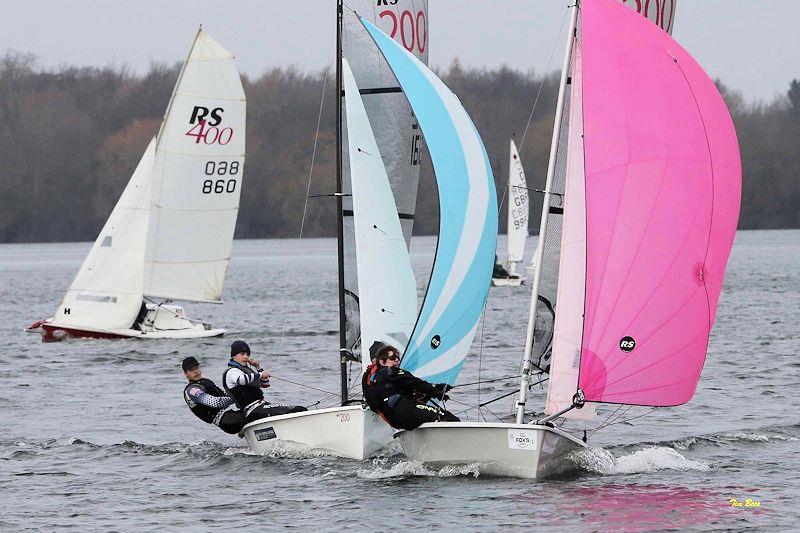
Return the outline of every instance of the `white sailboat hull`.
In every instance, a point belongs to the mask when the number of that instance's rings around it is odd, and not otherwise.
[[[242,432],[250,447],[256,454],[265,455],[275,451],[277,443],[290,442],[302,445],[314,450],[321,450],[332,455],[358,460],[362,460],[374,454],[392,441],[393,429],[374,413],[360,405],[352,405],[270,417],[252,422],[244,427]]]
[[[163,304],[159,306],[149,304],[147,314],[140,329],[126,328],[104,328],[76,323],[61,323],[54,318],[50,318],[34,325],[26,331],[41,330],[45,341],[61,340],[67,337],[90,338],[130,338],[153,339],[185,339],[215,337],[224,335],[225,330],[219,328],[213,329],[206,324],[191,320],[186,317],[182,307],[175,305]]]
[[[533,479],[541,479],[559,472],[564,467],[563,456],[575,450],[587,447],[585,443],[564,431],[548,426],[525,424],[458,422],[427,423],[412,431],[400,431],[395,434],[408,458],[434,467],[451,465],[480,464],[480,472],[485,474]]]
[[[520,286],[525,283],[525,279],[520,277],[516,277],[514,278],[492,278],[491,282],[494,287],[516,286]]]

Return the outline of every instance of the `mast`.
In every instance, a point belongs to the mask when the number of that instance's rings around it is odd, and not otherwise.
[[[341,392],[341,404],[346,405],[348,398],[348,389],[346,331],[344,254],[343,198],[342,157],[342,77],[341,73],[342,47],[341,39],[343,12],[343,0],[337,0],[336,23],[336,128],[336,172],[337,232],[338,280],[339,291],[338,295],[339,307],[339,345]]]
[[[531,288],[532,292],[524,351],[524,356],[520,380],[520,387],[516,409],[516,423],[523,423],[524,413],[532,366],[531,358],[534,339],[534,331],[542,264],[543,249],[541,250],[541,242],[547,231],[547,217],[550,205],[551,196],[550,192],[555,171],[556,157],[563,113],[566,87],[568,80],[569,65],[571,58],[576,29],[579,6],[579,0],[575,0],[572,11],[569,29],[567,33],[567,42],[560,81],[557,105],[552,136],[540,225],[538,246],[541,251],[535,260],[533,280]]]

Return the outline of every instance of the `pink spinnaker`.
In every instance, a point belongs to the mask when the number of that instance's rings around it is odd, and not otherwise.
[[[685,404],[694,393],[705,360],[709,336],[738,219],[741,191],[741,169],[737,138],[730,115],[714,83],[692,57],[665,32],[630,9],[612,0],[586,0],[582,1],[583,97],[586,191],[586,274],[584,333],[581,349],[579,384],[588,401],[659,406]]]

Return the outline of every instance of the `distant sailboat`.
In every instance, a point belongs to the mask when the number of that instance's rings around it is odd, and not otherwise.
[[[32,325],[30,330],[42,330],[45,340],[59,339],[66,336],[108,338],[197,338],[223,335],[224,331],[187,318],[181,306],[166,303],[175,300],[220,303],[239,206],[245,151],[245,95],[232,55],[200,28],[181,71],[158,134],[149,144],[135,171],[62,301],[54,317]]]
[[[493,275],[492,286],[520,286],[524,281],[516,271],[517,265],[523,261],[525,246],[528,235],[529,203],[528,189],[524,171],[515,142],[511,138],[509,153],[509,172],[507,190],[508,199],[507,204],[507,275],[498,276]]]
[[[337,2],[337,34],[339,63],[337,67],[337,93],[343,96],[337,114],[341,158],[338,202],[339,240],[341,406],[272,417],[254,422],[244,428],[243,434],[254,452],[267,454],[276,442],[287,441],[352,459],[365,459],[392,441],[392,429],[357,399],[349,398],[349,386],[361,383],[350,377],[350,364],[360,362],[357,369],[362,370],[370,365],[369,348],[375,340],[399,347],[407,343],[417,317],[417,290],[408,250],[416,202],[416,191],[422,147],[418,124],[396,79],[355,13],[342,10],[342,2]],[[371,0],[348,1],[348,7],[360,9],[372,21],[383,26],[423,61],[427,56],[427,3],[419,0],[400,0],[377,13]],[[420,33],[413,36],[397,31],[396,22],[411,17]]]
[[[550,422],[556,418],[592,420],[595,406],[602,403],[650,406],[676,406],[692,399],[704,363],[728,257],[737,225],[741,191],[741,168],[736,134],[728,110],[713,81],[684,49],[660,28],[611,0],[580,0],[573,6],[553,135],[540,230],[543,242],[532,282],[532,298],[515,423],[468,422],[427,424],[398,436],[408,458],[436,466],[479,463],[486,473],[531,478],[542,478],[560,469],[562,455],[585,446],[581,440]],[[552,353],[545,417],[526,419],[527,395],[535,369],[534,358]],[[543,273],[552,263],[557,266],[553,301],[542,302]],[[559,196],[554,194],[554,176],[561,176]]]

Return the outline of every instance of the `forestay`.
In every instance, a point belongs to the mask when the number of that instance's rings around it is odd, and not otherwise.
[[[354,0],[347,2],[343,13],[342,36],[342,51],[350,66],[379,147],[394,198],[407,247],[410,243],[416,209],[417,189],[424,142],[416,119],[397,79],[359,20],[359,15],[379,27],[427,65],[428,47],[427,0],[396,0],[388,3],[375,0]],[[348,195],[352,193],[347,138],[346,118],[342,125],[342,168],[344,263],[346,318],[346,345],[349,350],[357,351],[360,338],[359,287],[356,265],[352,199]]]
[[[693,395],[705,358],[728,257],[736,229],[741,195],[741,169],[736,134],[728,110],[713,82],[689,54],[669,36],[610,0],[583,1],[583,93],[586,190],[586,258],[585,314],[579,384],[588,401],[663,406],[685,403]]]
[[[155,154],[155,138],[149,144],[121,196],[103,227],[59,307],[54,318],[55,323],[66,326],[80,326],[103,330],[127,329],[131,327],[140,309],[143,293],[142,274],[149,215],[150,185]]]
[[[439,239],[431,277],[419,317],[402,362],[404,368],[425,379],[438,382],[454,383],[473,340],[489,288],[496,245],[498,213],[495,185],[487,154],[482,141],[473,123],[456,96],[418,59],[368,21],[361,19],[397,77],[421,125],[431,157],[438,185],[440,212]]]
[[[245,143],[245,95],[232,55],[200,29],[180,74],[159,133],[155,159],[151,215],[145,262],[144,294],[154,297],[199,301],[220,302],[238,211],[244,165]]]
[[[366,368],[370,363],[369,348],[374,341],[381,341],[399,348],[407,344],[417,316],[416,283],[395,203],[379,148],[347,59],[342,59],[342,70],[346,107],[348,150],[351,175],[358,281],[361,288],[360,298],[362,367]]]
[[[513,272],[515,264],[523,260],[525,245],[528,234],[529,204],[529,198],[524,170],[513,138],[510,143],[508,191],[508,216],[507,220],[508,258],[509,264]]]

